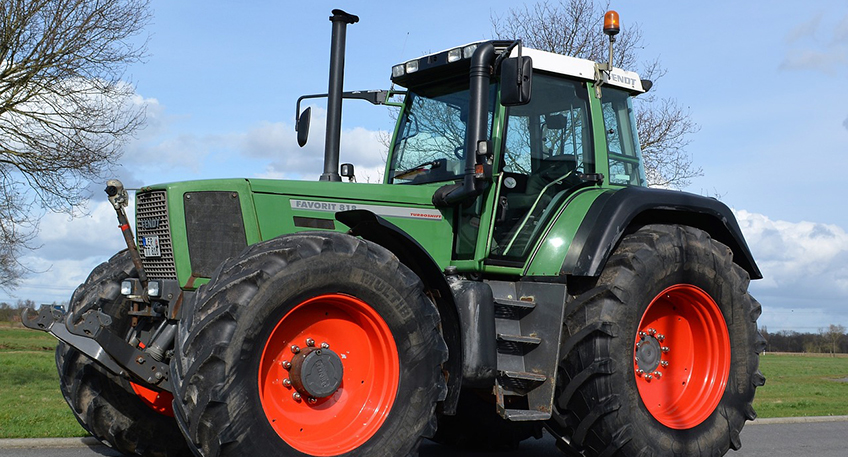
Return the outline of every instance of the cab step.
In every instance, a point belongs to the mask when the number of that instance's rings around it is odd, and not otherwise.
[[[558,360],[566,289],[564,284],[524,282],[488,281],[494,296],[495,310],[495,330],[497,349],[497,373],[495,389],[498,414],[505,419],[515,421],[545,420],[551,418],[557,364]]]

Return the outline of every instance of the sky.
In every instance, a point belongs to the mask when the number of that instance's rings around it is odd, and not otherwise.
[[[848,46],[848,5],[842,0],[809,2],[752,0],[747,2],[719,0],[711,2],[617,1],[610,5],[620,13],[623,34],[631,26],[641,29],[643,49],[638,54],[646,61],[658,58],[668,71],[651,89],[660,97],[676,99],[699,127],[686,150],[704,173],[683,190],[718,197],[732,208],[765,278],[751,283],[750,291],[764,306],[760,323],[772,332],[783,330],[814,332],[831,324],[848,326]],[[298,149],[293,128],[297,96],[327,91],[331,9],[340,8],[361,18],[348,28],[344,90],[388,89],[391,66],[425,54],[493,37],[492,19],[522,5],[515,1],[471,1],[385,2],[341,0],[288,3],[277,1],[184,1],[152,0],[153,20],[147,29],[149,58],[129,68],[125,78],[136,86],[135,103],[145,106],[148,124],[127,145],[113,174],[131,188],[162,182],[228,177],[314,179],[322,173],[324,107],[317,101],[308,145]],[[113,211],[106,202],[103,183],[91,183],[92,199],[83,216],[72,219],[63,214],[45,214],[36,244],[42,246],[21,259],[33,271],[16,291],[0,294],[0,301],[31,299],[38,303],[65,302],[90,271],[124,245]],[[383,159],[379,137],[393,127],[388,110],[355,100],[344,104],[341,161],[355,163],[359,179],[380,180]]]

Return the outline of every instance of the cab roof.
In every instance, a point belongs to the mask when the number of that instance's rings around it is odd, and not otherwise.
[[[434,84],[446,79],[451,79],[469,69],[471,56],[476,48],[488,41],[480,41],[427,55],[393,66],[392,71],[392,82],[405,87]],[[591,82],[595,79],[595,62],[589,60],[523,47],[521,51],[522,55],[531,57],[534,70],[560,75],[564,75]],[[604,84],[619,87],[631,92],[640,93],[645,92],[639,74],[614,67],[609,74],[602,72]],[[498,54],[503,52],[512,41],[492,41]],[[518,49],[514,47],[509,57],[517,57]]]

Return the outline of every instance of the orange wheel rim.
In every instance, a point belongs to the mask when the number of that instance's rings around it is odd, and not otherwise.
[[[645,406],[654,418],[669,428],[678,429],[688,429],[697,426],[709,417],[718,405],[724,393],[729,375],[731,350],[728,330],[722,313],[716,302],[704,291],[693,285],[680,284],[668,288],[654,298],[645,311],[640,322],[635,339],[634,354],[634,376],[640,396]]]
[[[173,406],[173,396],[170,392],[162,391],[156,391],[135,383],[130,382],[131,386],[136,395],[150,408],[159,413],[170,417],[174,417]]]
[[[265,416],[280,438],[297,450],[310,455],[323,456],[337,455],[354,450],[370,439],[384,423],[396,398],[399,382],[400,364],[396,344],[389,327],[379,314],[365,302],[354,297],[340,294],[325,294],[303,301],[286,314],[277,324],[263,348],[258,377],[258,391]]]

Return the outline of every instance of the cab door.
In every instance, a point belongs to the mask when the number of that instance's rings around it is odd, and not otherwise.
[[[488,237],[487,264],[521,267],[558,209],[565,203],[568,196],[583,183],[582,174],[595,173],[595,152],[593,147],[589,95],[586,83],[552,75],[535,73],[531,101],[526,105],[507,108],[501,143],[502,153],[496,167],[499,172],[495,178],[494,218]]]

